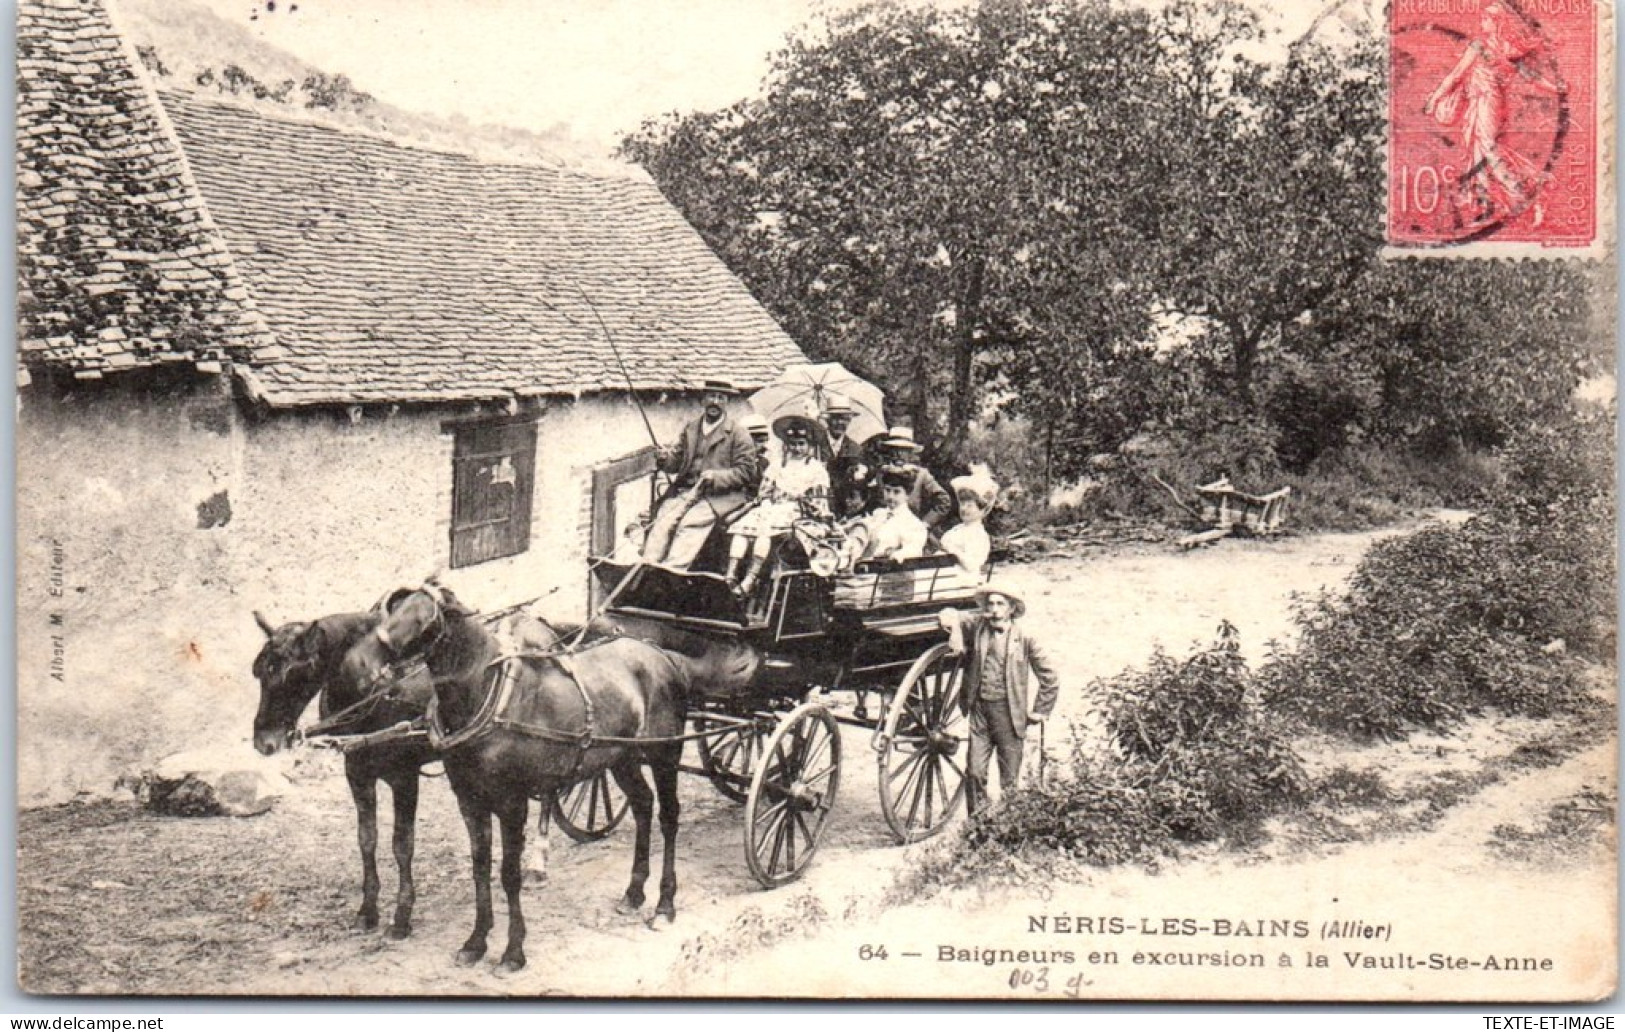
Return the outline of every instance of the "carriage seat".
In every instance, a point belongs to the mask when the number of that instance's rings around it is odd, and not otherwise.
[[[833,586],[833,604],[836,609],[874,610],[918,603],[944,604],[973,599],[978,579],[961,568],[953,554],[939,553],[899,562],[888,560],[870,560],[858,563],[852,573],[836,577]]]

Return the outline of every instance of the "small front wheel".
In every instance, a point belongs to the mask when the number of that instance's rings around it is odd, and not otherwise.
[[[818,703],[804,703],[783,718],[768,738],[752,781],[744,813],[746,862],[753,876],[767,889],[798,879],[811,862],[835,803],[839,782],[841,745],[838,724],[826,708]]]
[[[736,802],[746,802],[754,773],[762,753],[763,743],[770,731],[763,721],[726,722],[697,715],[690,721],[697,732],[723,728],[728,729],[697,740],[701,764],[718,792]]]

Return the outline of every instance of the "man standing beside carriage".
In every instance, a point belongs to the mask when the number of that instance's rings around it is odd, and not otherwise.
[[[672,480],[653,516],[643,550],[643,560],[685,569],[691,564],[718,522],[748,503],[760,476],[758,450],[746,428],[728,415],[725,406],[738,393],[731,383],[720,380],[705,381],[702,416],[685,426],[676,445],[658,449],[659,466]]]
[[[960,706],[968,717],[970,741],[965,780],[967,808],[972,815],[986,810],[990,802],[987,785],[993,759],[997,755],[1001,793],[1008,794],[1018,782],[1028,728],[1042,723],[1054,708],[1059,694],[1059,676],[1045,649],[1018,625],[1026,607],[1020,596],[1001,584],[990,584],[977,589],[978,613],[965,614],[949,608],[939,615],[940,626],[949,633],[949,650],[966,656]],[[1036,697],[1029,692],[1031,682],[1037,682]]]

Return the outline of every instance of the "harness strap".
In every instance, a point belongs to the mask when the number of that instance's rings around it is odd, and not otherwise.
[[[585,725],[580,736],[580,745],[582,753],[591,748],[594,741],[595,719],[595,711],[592,699],[575,670],[573,664],[565,653],[554,657],[555,662],[576,687],[582,699],[585,710]]]

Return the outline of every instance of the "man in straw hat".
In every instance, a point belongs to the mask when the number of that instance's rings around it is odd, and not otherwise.
[[[756,449],[758,460],[758,485],[772,463],[770,443],[770,428],[765,419],[754,412],[749,412],[741,421],[751,438]]]
[[[912,428],[899,426],[890,429],[879,445],[885,466],[903,468],[909,471],[908,503],[911,509],[926,525],[929,531],[936,532],[953,514],[953,500],[929,471],[918,465],[919,453],[924,450],[915,440]],[[872,510],[884,505],[881,486],[877,480],[871,489],[868,508]]]
[[[643,560],[687,569],[719,520],[746,504],[760,476],[757,449],[745,427],[728,416],[725,406],[738,393],[732,384],[721,380],[707,380],[703,386],[703,415],[685,426],[676,445],[658,449],[659,466],[673,479],[654,516],[643,549]]]
[[[821,415],[828,434],[828,450],[827,465],[835,514],[841,517],[855,515],[861,512],[864,494],[862,484],[869,472],[865,465],[862,446],[847,434],[856,412],[844,395],[831,392],[827,395],[825,407]]]
[[[1059,694],[1058,676],[1044,649],[1018,625],[1026,607],[1020,597],[1003,585],[991,583],[976,590],[980,612],[968,615],[949,609],[939,614],[939,624],[949,632],[950,650],[967,656],[960,702],[969,719],[970,742],[966,776],[967,803],[971,814],[982,812],[989,805],[987,781],[993,755],[997,754],[1001,793],[1008,793],[1018,781],[1027,729],[1049,717]],[[1037,699],[1030,699],[1030,681],[1038,683]]]

